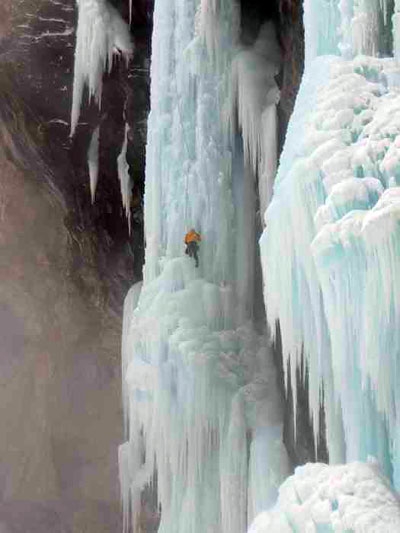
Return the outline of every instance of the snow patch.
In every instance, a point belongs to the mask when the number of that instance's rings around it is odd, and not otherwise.
[[[323,464],[309,464],[296,468],[295,474],[287,479],[280,488],[278,501],[271,511],[262,513],[257,517],[250,528],[248,533],[288,533],[298,531],[305,532],[336,531],[340,532],[349,531],[357,533],[368,532],[383,533],[400,530],[400,500],[390,487],[389,483],[381,474],[378,465],[372,461],[368,463],[357,462],[344,465],[330,466]]]

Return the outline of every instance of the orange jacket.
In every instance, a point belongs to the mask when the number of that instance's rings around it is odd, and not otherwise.
[[[185,244],[189,244],[191,242],[200,242],[201,240],[201,235],[194,230],[192,229],[185,235],[185,239],[184,240]]]

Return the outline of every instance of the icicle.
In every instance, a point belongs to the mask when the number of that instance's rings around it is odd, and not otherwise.
[[[90,184],[91,200],[93,205],[95,198],[95,194],[97,186],[99,167],[99,142],[100,126],[97,126],[94,131],[92,135],[87,154],[88,168],[89,170]]]
[[[269,105],[263,112],[261,116],[261,137],[262,141],[261,162],[259,169],[258,185],[260,206],[261,221],[264,223],[264,214],[272,196],[273,187],[277,166],[278,142],[278,121],[276,105]]]
[[[349,59],[352,57],[353,53],[352,38],[352,34],[349,30],[353,16],[353,6],[354,0],[340,0],[339,3],[340,19],[341,17],[340,33],[341,39],[339,44],[339,48],[341,53],[344,58]]]
[[[128,364],[130,360],[131,340],[131,325],[133,314],[137,304],[142,286],[141,281],[132,286],[125,298],[124,302],[122,336],[121,349],[122,383],[122,399],[124,415],[124,435],[126,439],[128,435],[128,418],[129,392],[126,379]]]
[[[398,356],[400,349],[395,332],[400,328],[400,302],[396,298],[399,282],[396,261],[400,254],[398,229],[400,164],[400,128],[398,91],[387,87],[385,70],[393,70],[393,61],[361,57],[350,62],[321,57],[307,68],[288,132],[274,191],[274,198],[266,214],[267,229],[261,241],[263,265],[266,280],[265,297],[271,328],[278,319],[281,327],[284,361],[291,360],[291,368],[300,366],[301,346],[307,359],[310,383],[310,402],[315,431],[318,427],[319,389],[323,385],[329,452],[333,461],[364,459],[370,454],[377,457],[385,473],[390,474],[391,439],[398,438],[394,428],[397,423],[393,401],[397,402],[397,367],[392,358]],[[299,143],[299,131],[307,132]]]
[[[126,122],[125,127],[125,133],[123,145],[120,153],[117,159],[118,171],[118,175],[120,182],[120,187],[123,207],[125,208],[125,212],[128,222],[129,234],[131,230],[131,216],[130,211],[132,192],[132,182],[131,178],[129,174],[129,166],[127,162],[126,158],[128,139],[129,126]]]
[[[395,5],[394,12],[392,17],[393,31],[393,38],[394,56],[398,63],[400,60],[400,0],[395,0]]]
[[[121,498],[123,510],[123,531],[124,533],[129,531],[129,511],[130,480],[129,459],[129,443],[127,442],[119,446],[118,453],[118,458],[119,476],[121,491]]]
[[[264,213],[272,193],[272,186],[275,175],[277,155],[277,132],[276,105],[279,101],[279,90],[275,81],[275,77],[279,72],[281,57],[279,46],[277,42],[275,28],[271,22],[267,22],[261,27],[258,38],[252,47],[238,52],[234,59],[232,71],[232,91],[234,96],[232,104],[232,116],[238,115],[238,124],[242,131],[244,152],[246,164],[252,169],[254,176],[258,175],[260,206],[260,213]],[[232,124],[235,119],[231,118]]]
[[[220,14],[223,10],[224,0],[200,0],[195,16],[195,27],[196,35],[200,37],[205,45],[211,59],[215,60],[219,56],[217,47],[220,41],[221,29],[220,27],[221,23],[227,24],[221,18]],[[240,29],[240,14],[238,4],[233,3],[231,7],[232,14],[229,22],[229,26],[224,26],[223,31],[229,30],[229,37],[233,45],[237,41]]]
[[[305,64],[307,64],[320,55],[331,54],[338,54],[339,50],[340,34],[340,13],[338,7],[338,0],[327,0],[322,2],[319,0],[304,0],[304,4],[303,8],[304,12],[305,44]]]
[[[104,0],[78,0],[78,20],[75,53],[73,95],[71,114],[71,137],[74,133],[78,122],[84,87],[88,85],[89,99],[94,98],[97,104],[101,106],[102,78],[103,74],[108,68],[110,72],[112,65],[112,58],[114,54],[122,54],[127,61],[133,52],[133,46],[130,39],[129,27],[123,20],[116,9]]]

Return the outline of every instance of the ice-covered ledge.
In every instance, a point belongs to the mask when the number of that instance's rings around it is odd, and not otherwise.
[[[247,533],[287,533],[295,531],[307,533],[326,532],[353,532],[384,533],[400,531],[400,502],[398,494],[394,492],[386,478],[381,474],[379,466],[373,459],[367,463],[357,462],[341,465],[329,465],[318,463],[312,463],[296,468],[294,475],[290,476],[280,487],[278,500],[274,508],[258,515]]]

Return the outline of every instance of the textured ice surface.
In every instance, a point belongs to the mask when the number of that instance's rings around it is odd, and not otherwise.
[[[273,167],[264,164],[274,151],[273,116],[260,117],[262,109],[273,110],[278,94],[272,78],[277,60],[271,47],[271,33],[265,25],[253,48],[237,51],[238,16],[231,1],[179,0],[155,3],[152,68],[151,109],[149,120],[145,193],[146,255],[144,281],[137,304],[124,328],[124,395],[127,408],[128,441],[119,450],[126,526],[130,498],[134,521],[142,490],[157,470],[157,491],[162,512],[160,533],[241,533],[260,509],[272,507],[280,477],[288,470],[281,441],[280,411],[267,341],[252,324],[253,296],[255,202],[251,172],[267,166],[268,177]],[[320,402],[324,400],[328,450],[333,463],[377,457],[384,471],[399,487],[398,372],[400,311],[398,266],[399,254],[400,117],[399,72],[394,60],[360,56],[352,60],[322,55],[342,52],[347,59],[358,53],[381,53],[380,28],[389,26],[386,1],[362,0],[332,2],[305,0],[306,70],[287,135],[261,244],[268,321],[273,330],[279,319],[285,370],[290,368],[296,403],[295,374],[304,354],[309,374],[309,391],[314,428],[319,428]],[[291,507],[283,516],[275,511],[262,517],[277,531],[364,531],[370,526],[383,532],[388,516],[397,529],[398,505],[384,483],[377,482],[374,465],[330,468],[322,465],[306,466],[282,487],[279,503]],[[192,226],[202,233],[199,268],[183,253],[183,235]],[[235,104],[244,140],[229,136],[228,119]],[[261,202],[268,203],[268,194],[261,193]]]
[[[398,443],[396,410],[398,403],[398,372],[400,311],[398,270],[400,233],[399,175],[400,92],[398,88],[387,83],[396,67],[393,60],[361,56],[351,61],[330,57],[320,57],[307,66],[282,155],[272,202],[266,214],[267,229],[261,240],[268,321],[271,326],[279,319],[285,360],[292,359],[291,372],[301,361],[303,348],[309,368],[310,397],[315,427],[318,427],[319,406],[323,387],[330,458],[333,462],[364,460],[370,455],[377,456],[386,474],[393,475],[398,487]]]
[[[341,55],[348,60],[359,54],[372,55],[386,55],[390,50],[384,49],[383,42],[392,31],[396,51],[396,43],[398,43],[398,13],[393,16],[393,33],[391,26],[391,11],[394,3],[390,0],[335,0],[326,2],[321,0],[304,0],[305,54],[306,63],[310,62],[318,56],[332,54]],[[396,5],[396,12],[400,9]]]
[[[71,116],[71,134],[72,136],[77,125],[85,84],[89,91],[89,98],[94,97],[96,102],[100,106],[101,102],[102,80],[103,73],[112,67],[113,55],[120,54],[127,58],[133,53],[133,46],[130,37],[128,25],[123,20],[116,9],[105,0],[77,0],[78,10],[78,22],[76,39],[74,73],[73,96]]]
[[[330,466],[323,464],[309,464],[296,468],[295,474],[287,479],[279,489],[279,496],[276,506],[269,512],[262,513],[257,517],[249,530],[249,533],[284,533],[299,532],[310,533],[327,532],[386,533],[400,531],[400,502],[398,497],[391,489],[388,482],[381,474],[376,464],[372,462],[366,463],[355,462],[344,465]]]
[[[232,59],[236,50],[238,13],[231,0],[211,1],[176,0],[155,3],[151,77],[151,111],[148,123],[145,204],[146,251],[143,286],[129,294],[125,310],[123,348],[124,400],[127,411],[128,441],[120,447],[120,466],[126,529],[130,500],[134,523],[139,512],[141,491],[152,481],[156,469],[156,485],[161,511],[160,533],[243,533],[257,513],[273,504],[277,495],[277,488],[288,473],[287,457],[282,442],[281,410],[269,345],[262,328],[257,330],[253,322],[256,197],[252,173],[245,170],[242,138],[229,133],[228,120],[232,107]],[[184,235],[192,227],[202,234],[199,269],[184,253]],[[272,83],[271,67],[266,74]]]
[[[162,527],[167,531],[200,531],[206,525],[213,531],[245,531],[247,524],[245,519],[248,505],[250,516],[254,516],[259,510],[272,504],[276,496],[278,481],[287,470],[286,456],[281,443],[281,415],[276,393],[275,374],[265,338],[257,335],[250,324],[235,325],[235,296],[231,286],[220,286],[203,280],[188,257],[169,260],[160,275],[153,281],[144,285],[128,332],[131,357],[127,364],[125,378],[129,392],[129,441],[121,450],[121,465],[130,460],[132,467],[123,469],[125,473],[130,471],[133,495],[135,486],[139,489],[150,480],[156,465],[158,476],[158,495],[163,508]],[[146,450],[146,461],[142,463],[140,441]],[[177,516],[181,525],[175,527]],[[141,439],[141,427],[145,438]]]

